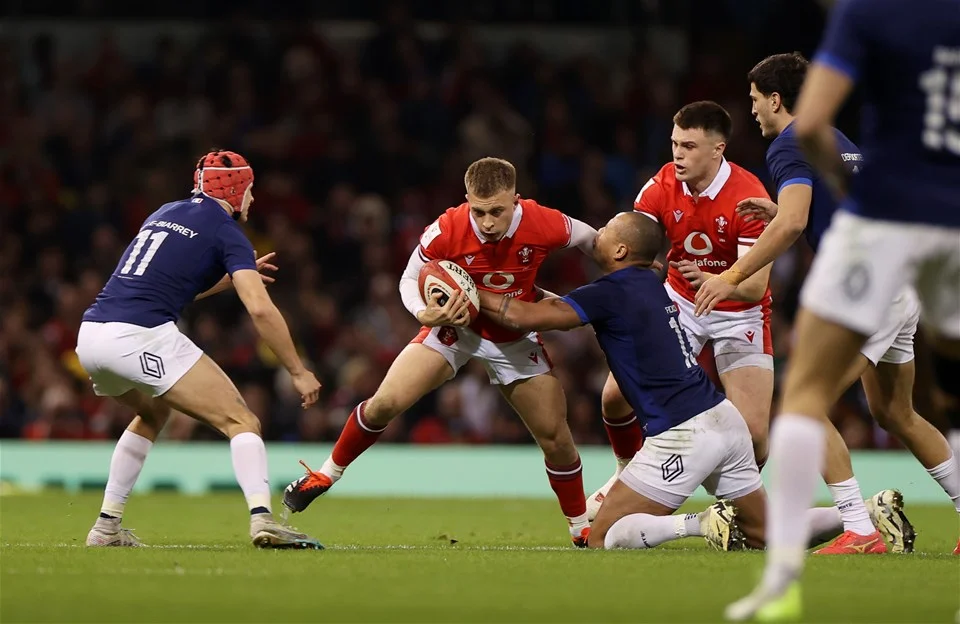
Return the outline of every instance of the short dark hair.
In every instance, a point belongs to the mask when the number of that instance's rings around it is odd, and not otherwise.
[[[778,93],[784,106],[788,112],[792,113],[804,80],[809,63],[805,57],[798,52],[770,55],[755,65],[750,71],[747,76],[749,82],[755,84],[758,91],[766,97],[770,96],[774,93]]]
[[[622,215],[623,225],[619,230],[619,241],[625,244],[629,250],[631,259],[641,262],[653,262],[664,246],[664,233],[661,225],[643,214],[636,211],[630,211]]]
[[[716,102],[707,100],[690,103],[682,107],[673,117],[673,123],[683,130],[698,129],[715,132],[721,135],[726,142],[732,134],[732,121],[728,112]]]
[[[467,191],[482,199],[486,199],[504,191],[515,191],[516,185],[516,169],[508,160],[491,157],[486,157],[472,163],[465,172],[464,180]]]

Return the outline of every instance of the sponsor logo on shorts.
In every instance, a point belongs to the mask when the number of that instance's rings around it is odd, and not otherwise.
[[[139,358],[141,365],[142,372],[147,376],[157,379],[161,379],[165,373],[163,361],[161,357],[148,352],[143,352]]]
[[[856,262],[848,268],[842,282],[842,287],[845,294],[850,301],[859,301],[865,296],[871,285],[871,278],[869,268],[864,262]]]
[[[661,467],[663,480],[668,483],[673,481],[683,473],[683,465],[682,456],[674,454],[662,463]]]
[[[746,331],[745,334],[746,338],[752,343],[755,336],[755,332],[753,331]]]

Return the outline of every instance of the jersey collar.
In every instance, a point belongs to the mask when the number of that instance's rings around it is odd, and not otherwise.
[[[515,204],[515,211],[510,226],[507,231],[500,240],[512,237],[516,232],[519,227],[522,218],[523,208],[519,202]],[[482,236],[482,234],[471,214],[469,218],[470,223],[475,234],[481,243],[494,243],[499,241],[491,241]]]
[[[700,195],[701,197],[706,196],[715,201],[717,196],[730,176],[732,171],[731,167],[724,157],[722,157],[721,165],[716,176],[707,188]],[[684,195],[689,196],[693,196],[686,182],[682,182],[682,187]]]

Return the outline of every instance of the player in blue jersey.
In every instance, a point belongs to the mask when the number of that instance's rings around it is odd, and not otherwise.
[[[315,539],[284,527],[272,519],[266,450],[260,435],[260,424],[226,374],[175,326],[184,307],[192,301],[234,286],[259,333],[288,371],[305,407],[317,401],[320,384],[299,358],[282,315],[270,299],[263,282],[272,279],[259,273],[260,268],[273,269],[268,255],[256,262],[254,251],[238,222],[246,220],[252,200],[253,170],[244,158],[230,151],[214,151],[201,158],[194,175],[195,187],[193,197],[166,204],[147,218],[124,253],[108,282],[83,317],[75,350],[98,395],[112,397],[138,414],[121,437],[113,454],[101,514],[85,540],[88,546],[140,546],[140,541],[121,525],[124,508],[150,449],[173,409],[195,417],[229,438],[234,471],[250,510],[250,533],[253,543],[260,548],[323,548]]]
[[[781,414],[775,421],[771,438],[771,488],[768,507],[768,559],[762,582],[752,594],[726,608],[726,617],[731,620],[798,618],[802,609],[798,581],[803,565],[808,528],[801,510],[812,500],[825,446],[825,416],[844,388],[844,375],[869,337],[881,327],[893,300],[906,284],[917,285],[925,322],[937,337],[937,375],[943,389],[957,399],[960,372],[960,107],[960,0],[845,0],[836,5],[798,101],[794,131],[812,165],[843,200],[825,236],[801,295],[801,309],[796,324],[797,339],[786,381]],[[859,173],[848,181],[831,123],[857,81],[862,85],[864,104],[861,143],[865,159]]]
[[[772,55],[756,65],[748,74],[752,111],[764,136],[773,139],[767,153],[767,164],[777,191],[777,204],[765,198],[752,198],[741,202],[741,212],[770,222],[756,244],[726,272],[704,284],[697,294],[697,314],[709,314],[716,302],[726,299],[738,283],[784,253],[803,232],[815,251],[838,205],[829,188],[807,162],[794,135],[794,108],[809,63],[798,53]],[[844,377],[844,388],[861,378],[871,412],[881,425],[905,444],[949,495],[960,513],[960,475],[947,441],[939,431],[915,412],[912,401],[915,372],[913,341],[919,318],[919,303],[914,289],[909,285],[895,297],[882,327],[870,336]],[[878,527],[894,553],[912,551],[915,531],[902,513],[902,495],[887,489],[872,498],[867,505],[891,507],[886,517],[894,520],[875,528],[863,503],[844,440],[830,421],[826,421],[827,451],[823,475],[844,519],[845,535],[819,554],[860,554],[886,548],[873,538]],[[833,129],[842,161],[850,174],[856,173],[863,162],[858,149],[844,134]],[[862,543],[872,543],[866,550],[859,550]]]
[[[645,443],[608,493],[590,529],[589,546],[646,548],[679,536],[703,536],[720,548],[734,547],[730,540],[741,539],[729,521],[730,505],[723,502],[698,515],[667,517],[701,486],[739,507],[739,521],[744,532],[762,540],[764,497],[749,430],[738,409],[712,385],[697,362],[678,320],[678,310],[665,291],[658,275],[649,270],[665,239],[658,224],[637,212],[617,214],[596,236],[596,259],[607,275],[560,298],[548,298],[534,304],[490,292],[480,291],[481,310],[505,326],[525,330],[570,329],[591,323],[611,371],[629,404],[635,409],[644,431]]]

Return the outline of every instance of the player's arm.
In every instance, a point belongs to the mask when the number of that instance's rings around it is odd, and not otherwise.
[[[594,244],[597,234],[597,230],[582,221],[570,217],[566,217],[570,223],[570,239],[567,247],[578,247],[582,252],[592,258],[594,257]]]
[[[753,295],[759,288],[761,299],[765,291],[773,261],[788,250],[794,244],[806,227],[812,198],[812,187],[809,180],[785,185],[779,193],[776,215],[749,250],[741,254],[733,266],[712,279],[708,278],[697,291],[695,300],[697,316],[708,314],[722,301],[733,298],[737,295]],[[740,288],[764,270],[768,270],[760,285],[759,279],[747,288],[749,293]],[[759,299],[740,299],[750,301]]]
[[[271,276],[262,272],[264,271],[276,272],[279,268],[271,262],[276,255],[276,252],[271,252],[257,259],[256,264],[257,270],[260,274],[261,280],[266,284],[272,283],[276,280]],[[223,278],[212,287],[206,291],[197,295],[193,301],[197,301],[230,289],[233,285],[230,274],[225,274]],[[253,254],[256,255],[256,250]]]
[[[479,295],[481,312],[505,327],[520,331],[566,330],[575,328],[584,324],[577,312],[562,299],[553,297],[546,298],[536,302],[526,302],[487,291],[480,290]]]
[[[852,90],[862,62],[864,24],[870,23],[872,9],[869,2],[849,2],[837,5],[830,17],[822,43],[807,74],[796,104],[795,135],[812,166],[820,172],[823,179],[839,197],[846,193],[847,176],[832,128],[836,115]]]
[[[402,301],[406,309],[423,325],[427,327],[444,326],[464,326],[469,324],[471,315],[462,313],[468,305],[466,296],[461,293],[461,297],[452,297],[441,307],[438,302],[440,295],[436,294],[431,300],[429,305],[424,303],[419,289],[419,273],[427,260],[419,244],[409,258],[408,263],[400,279],[399,288]]]

